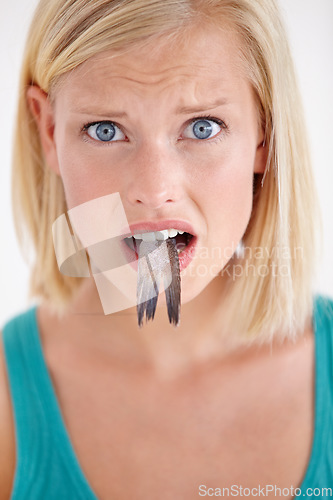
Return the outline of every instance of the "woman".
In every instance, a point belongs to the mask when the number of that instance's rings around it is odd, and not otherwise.
[[[265,487],[265,496],[311,496],[311,490],[333,487],[330,419],[323,416],[332,409],[330,369],[332,320],[331,301],[313,296],[314,244],[317,208],[299,98],[285,34],[274,0],[158,1],[148,0],[50,2],[40,1],[29,35],[22,76],[14,173],[17,218],[28,231],[36,249],[36,263],[32,273],[31,293],[41,298],[40,305],[4,326],[1,395],[4,417],[1,429],[3,485],[0,498],[68,498],[176,498],[189,499],[243,491],[246,496],[258,496],[259,487]],[[52,223],[66,219],[85,248],[113,235],[113,224],[120,220],[95,206],[118,195],[127,228],[119,224],[116,236],[141,240],[152,238],[151,233],[183,234],[183,254],[170,258],[172,286],[180,265],[181,293],[181,321],[176,330],[170,326],[161,292],[154,319],[138,329],[136,307],[107,309],[115,304],[102,290],[90,248],[85,263],[94,279],[61,275],[52,242]],[[131,296],[133,284],[126,282],[125,295]],[[138,282],[148,277],[137,267]]]

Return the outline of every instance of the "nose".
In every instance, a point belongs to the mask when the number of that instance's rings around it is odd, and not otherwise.
[[[173,152],[171,146],[146,144],[140,147],[133,156],[131,166],[128,170],[130,173],[126,188],[126,196],[129,203],[137,208],[140,206],[153,210],[162,208],[165,204],[179,201],[182,196],[182,182],[183,172],[180,159],[176,152]]]

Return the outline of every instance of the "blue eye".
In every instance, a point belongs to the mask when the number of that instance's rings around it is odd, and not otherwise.
[[[219,123],[217,120],[213,120],[204,118],[200,118],[192,122],[185,130],[184,136],[188,138],[194,139],[198,139],[202,140],[211,138],[218,134],[223,127],[223,122]]]
[[[95,133],[96,131],[96,136],[102,141],[109,141],[113,139],[115,135],[115,127],[110,123],[102,123],[97,126]]]
[[[107,142],[113,142],[126,139],[126,138],[122,131],[119,128],[119,127],[112,122],[107,121],[98,122],[93,124],[87,124],[84,128],[87,132],[89,136],[98,141]]]

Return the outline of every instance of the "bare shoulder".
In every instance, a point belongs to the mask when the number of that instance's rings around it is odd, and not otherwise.
[[[0,491],[0,500],[10,500],[15,468],[15,440],[13,414],[9,390],[2,339],[2,333],[0,330],[0,451],[0,482],[1,486]]]

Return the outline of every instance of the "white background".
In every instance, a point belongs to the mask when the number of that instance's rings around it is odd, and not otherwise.
[[[333,268],[331,260],[333,253],[333,159],[333,59],[332,55],[333,39],[333,0],[280,0],[288,28],[304,102],[317,186],[320,196],[324,227],[324,250],[316,290],[333,296]],[[16,103],[18,74],[26,33],[36,0],[1,0],[0,33],[1,74],[0,87],[1,116],[0,151],[1,158],[0,179],[0,278],[1,282],[0,297],[0,325],[8,318],[17,312],[27,307],[28,268],[24,261],[17,244],[12,221],[10,201],[10,165],[12,134]]]

